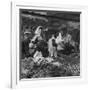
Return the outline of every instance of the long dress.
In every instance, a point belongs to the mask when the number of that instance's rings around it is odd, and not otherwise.
[[[56,47],[54,46],[53,45],[52,40],[56,40],[55,39],[53,36],[52,38],[50,38],[48,42],[48,46],[49,56],[52,57],[54,56],[57,57]]]
[[[62,45],[63,47],[62,43],[64,40],[63,41],[62,36],[60,32],[56,39],[57,46],[57,50],[63,50],[63,48]]]

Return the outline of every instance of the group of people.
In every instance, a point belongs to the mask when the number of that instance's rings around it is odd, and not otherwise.
[[[64,48],[68,49],[65,47],[66,44],[66,46],[69,45],[70,46],[69,49],[68,48],[69,51],[70,47],[72,47],[72,51],[75,50],[76,43],[73,39],[72,41],[72,37],[69,33],[65,33],[67,34],[63,37],[63,31],[62,30],[58,32],[57,36],[54,34],[51,35],[48,39],[47,41],[46,39],[45,32],[48,32],[48,28],[43,29],[43,27],[41,26],[39,26],[35,29],[33,37],[30,39],[31,38],[26,38],[26,42],[23,42],[22,50],[23,50],[25,56],[28,56],[26,57],[30,56],[34,57],[40,55],[43,57],[49,57],[47,56],[52,57],[57,57],[58,53],[58,52],[63,51],[66,49]],[[30,33],[29,31],[28,33]]]

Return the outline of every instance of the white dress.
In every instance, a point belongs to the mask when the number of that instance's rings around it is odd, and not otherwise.
[[[56,39],[57,46],[57,50],[63,50],[62,43],[64,40],[63,41],[62,36],[60,32]]]

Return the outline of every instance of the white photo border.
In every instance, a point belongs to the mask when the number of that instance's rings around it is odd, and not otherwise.
[[[53,86],[59,85],[57,86],[61,85],[72,84],[70,85],[74,84],[78,84],[85,83],[87,82],[87,6],[81,6],[65,5],[55,5],[47,4],[47,5],[43,3],[42,5],[41,2],[38,6],[36,3],[17,2],[12,2],[11,5],[11,87],[14,88],[32,87],[37,87],[35,86],[39,87],[44,86],[51,86],[55,85]],[[20,59],[19,54],[19,32],[20,34],[19,30],[20,28],[19,23],[20,25],[19,20],[19,9],[29,9],[46,10],[51,10],[62,11],[66,11],[81,12],[80,17],[80,77],[78,76],[79,77],[74,76],[70,77],[50,78],[43,79],[45,78],[41,79],[32,79],[24,80],[20,80],[19,75],[20,77],[19,68],[20,68],[19,65],[19,57]]]

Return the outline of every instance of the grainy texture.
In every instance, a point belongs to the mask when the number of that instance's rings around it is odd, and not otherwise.
[[[57,11],[50,11],[34,10],[24,9],[20,9],[20,79],[37,78],[42,78],[55,77],[59,77],[76,76],[80,76],[80,36],[80,14],[79,12],[75,12]]]

